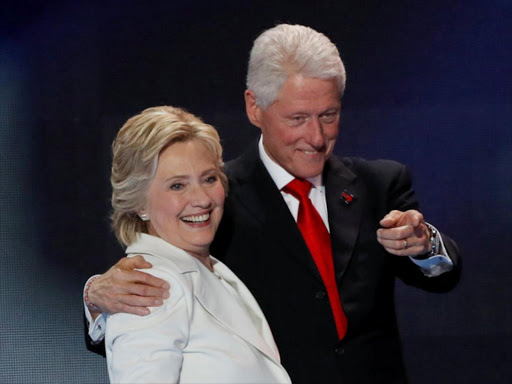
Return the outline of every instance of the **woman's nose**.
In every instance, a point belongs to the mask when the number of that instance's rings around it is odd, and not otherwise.
[[[211,199],[209,195],[203,186],[196,186],[192,188],[191,195],[191,204],[195,206],[199,206],[205,208],[210,206],[212,200]]]

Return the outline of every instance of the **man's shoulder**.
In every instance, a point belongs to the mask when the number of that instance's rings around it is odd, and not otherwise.
[[[403,164],[393,160],[385,159],[380,159],[370,160],[359,157],[341,157],[334,155],[329,160],[329,169],[334,169],[343,167],[349,170],[358,177],[364,177],[362,178],[370,177],[385,178],[392,177],[405,171],[408,168]]]
[[[228,171],[234,170],[238,168],[243,165],[247,165],[249,163],[253,163],[259,160],[259,153],[257,140],[246,147],[243,152],[233,159],[226,162],[225,167]]]
[[[228,177],[231,183],[232,182],[238,179],[245,179],[256,170],[258,166],[263,166],[260,159],[259,155],[257,141],[248,146],[244,152],[233,160],[227,161],[224,167],[224,171]]]

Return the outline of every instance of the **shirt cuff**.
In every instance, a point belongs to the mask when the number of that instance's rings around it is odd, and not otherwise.
[[[448,254],[444,245],[440,232],[436,228],[437,233],[437,237],[436,241],[439,244],[438,249],[438,253],[429,257],[429,258],[420,260],[410,256],[411,261],[419,267],[425,276],[430,277],[435,277],[439,276],[444,273],[451,271],[453,267],[453,263]]]
[[[84,287],[83,294],[83,299],[84,311],[88,326],[88,333],[91,340],[93,344],[97,344],[101,342],[104,338],[105,334],[106,320],[107,314],[103,313],[99,316],[93,321],[90,311],[85,301],[85,290],[90,280],[100,275],[96,275],[89,278],[86,283]]]

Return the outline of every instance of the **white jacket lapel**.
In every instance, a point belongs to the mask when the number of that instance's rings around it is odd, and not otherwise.
[[[278,351],[269,327],[258,304],[248,290],[225,265],[216,260],[215,271],[229,284],[239,293],[246,306],[245,309],[237,305],[226,307],[222,300],[226,295],[226,289],[214,274],[206,270],[206,268],[202,269],[197,277],[201,280],[196,286],[195,295],[198,300],[205,309],[225,327],[252,345],[273,360],[279,363],[280,359]]]

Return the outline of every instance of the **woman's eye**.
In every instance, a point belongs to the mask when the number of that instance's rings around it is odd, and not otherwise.
[[[205,179],[205,180],[207,183],[212,184],[216,182],[217,180],[217,176],[210,176]]]
[[[184,188],[183,184],[179,183],[175,183],[170,186],[170,188],[171,190],[178,191]]]

